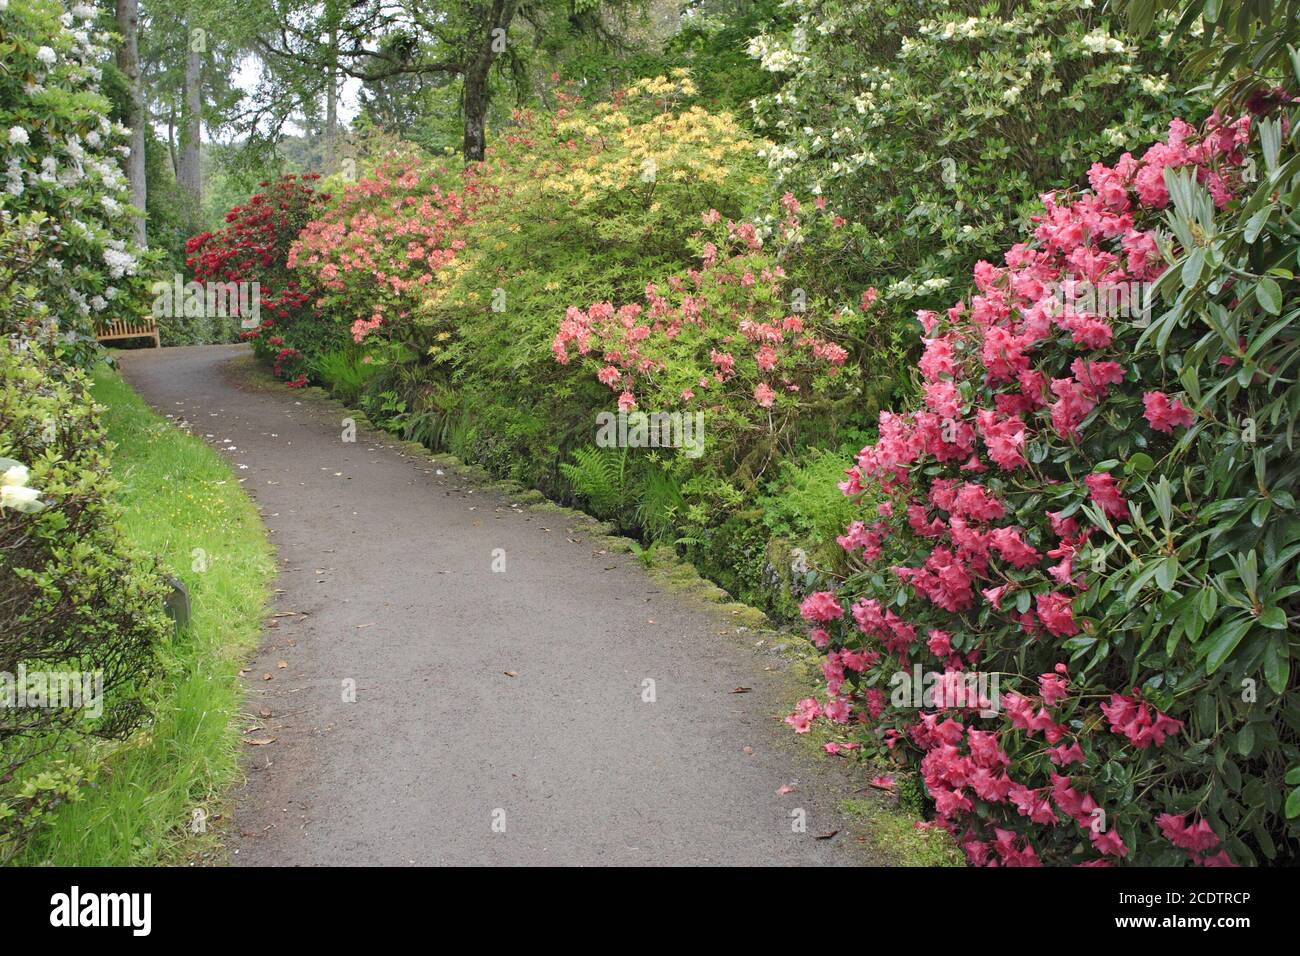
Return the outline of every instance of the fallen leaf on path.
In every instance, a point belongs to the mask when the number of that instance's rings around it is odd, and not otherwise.
[[[891,776],[878,776],[869,781],[869,785],[878,789],[889,791],[895,790],[895,779]]]
[[[269,673],[264,673],[262,677],[263,681],[269,681],[273,679],[273,676]]]
[[[266,746],[275,742],[277,738],[259,738],[255,739],[245,739],[244,742],[246,745],[259,747]]]
[[[502,672],[506,676],[513,678],[519,677],[518,676],[517,672],[507,670]]]
[[[835,830],[824,834],[818,835],[814,838],[817,840],[829,840],[836,836],[839,831]]]
[[[288,667],[287,661],[281,660],[277,664],[277,669],[284,669]]]
[[[745,694],[751,692],[753,688],[744,686],[734,688],[731,692],[733,694]]]
[[[795,788],[789,785],[783,785],[776,790],[776,795],[785,795],[794,792]]]

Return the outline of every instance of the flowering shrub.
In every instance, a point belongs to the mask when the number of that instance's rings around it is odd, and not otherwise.
[[[111,106],[99,89],[107,35],[91,31],[96,9],[80,3],[68,9],[50,0],[0,1],[0,158],[4,181],[0,199],[0,674],[0,694],[7,698],[0,708],[0,862],[6,861],[53,806],[76,796],[84,768],[49,756],[61,735],[124,736],[146,717],[147,687],[164,634],[163,583],[152,564],[124,546],[107,476],[106,439],[80,368],[97,349],[92,335],[95,321],[131,315],[142,306],[141,254],[128,243],[129,216],[125,180],[115,161],[126,131],[105,118]],[[21,674],[50,670],[101,676],[103,708],[97,716],[76,709],[37,705],[28,699]]]
[[[441,272],[465,246],[464,229],[469,223],[478,198],[476,169],[467,170],[459,189],[444,186],[453,178],[445,166],[409,152],[385,156],[366,177],[345,187],[340,197],[320,216],[307,224],[289,252],[287,266],[307,274],[316,293],[312,303],[322,318],[316,321],[332,329],[330,342],[348,335],[357,345],[385,325],[399,338],[429,338],[447,330],[431,316]]]
[[[34,301],[44,305],[50,329],[60,332],[59,350],[68,351],[67,335],[91,336],[94,324],[138,312],[144,291],[138,278],[141,252],[128,242],[130,215],[125,177],[118,163],[127,130],[107,119],[111,103],[100,93],[101,65],[108,56],[108,35],[93,29],[96,7],[81,2],[66,8],[56,0],[11,0],[0,9],[0,42],[6,68],[0,72],[0,208],[11,223],[26,216],[27,232],[40,250],[23,278],[39,291]]]
[[[499,473],[563,495],[558,466],[570,444],[591,444],[596,412],[607,406],[607,389],[554,363],[550,347],[557,323],[578,290],[591,301],[624,301],[642,295],[647,280],[686,271],[696,259],[700,211],[713,208],[738,219],[764,186],[751,141],[731,117],[690,106],[694,91],[688,75],[641,80],[606,103],[589,104],[559,88],[554,112],[517,110],[511,127],[490,146],[485,161],[456,172],[410,153],[381,158],[302,234],[292,261],[319,291],[315,300],[326,324],[348,335],[382,370],[370,379],[363,401],[375,418],[388,420],[407,434],[475,460]],[[286,340],[314,362],[318,356],[295,340]]]
[[[817,591],[802,604],[814,644],[826,650],[827,701],[806,700],[788,721],[802,731],[816,718],[858,727],[865,749],[918,773],[933,804],[936,824],[953,832],[974,864],[1233,864],[1295,854],[1300,803],[1283,808],[1282,776],[1300,760],[1295,668],[1300,522],[1295,499],[1300,477],[1290,440],[1300,392],[1289,373],[1300,359],[1293,306],[1294,239],[1289,230],[1299,165],[1290,118],[1227,123],[1214,116],[1200,132],[1175,119],[1164,142],[1088,171],[1090,190],[1045,195],[1030,238],[1010,247],[1001,266],[982,261],[974,269],[975,293],[940,314],[921,310],[923,402],[907,414],[881,413],[878,442],[863,449],[840,488],[874,507],[838,539],[860,567],[837,591]],[[1070,279],[1095,283],[1153,282],[1164,306],[1151,321],[1062,308],[1052,285]],[[892,693],[918,672],[930,672],[941,695],[921,700]],[[1000,696],[975,677],[999,677]]]
[[[879,286],[882,298],[878,320],[903,337],[913,310],[948,301],[983,251],[1010,243],[1043,190],[1067,181],[1090,161],[1152,140],[1170,116],[1208,110],[1206,98],[1182,94],[1176,67],[1191,47],[1172,43],[1167,33],[1138,41],[1121,30],[1105,4],[1091,0],[1044,0],[992,5],[975,0],[793,0],[783,6],[794,22],[753,38],[749,53],[782,82],[777,92],[753,103],[760,129],[776,141],[763,152],[780,189],[823,196],[848,219],[855,242],[840,254],[828,252],[821,274]],[[1159,25],[1169,31],[1177,18],[1164,14]],[[876,367],[874,377],[889,376],[888,367]]]
[[[320,176],[311,172],[300,177],[292,174],[259,184],[267,191],[253,195],[246,204],[234,206],[226,215],[227,226],[215,233],[206,231],[188,239],[186,263],[199,283],[259,282],[261,320],[258,328],[241,332],[239,337],[251,341],[257,355],[270,361],[287,335],[312,334],[315,326],[311,311],[311,296],[299,284],[289,265],[290,246],[316,209],[330,200],[330,195],[317,192],[313,185]]]
[[[753,145],[731,117],[685,104],[695,91],[688,75],[641,80],[604,103],[588,104],[561,89],[554,91],[559,107],[552,113],[517,110],[512,128],[472,172],[478,177],[479,204],[491,202],[491,211],[479,215],[454,261],[448,264],[431,296],[431,309],[443,317],[443,325],[476,342],[474,358],[465,357],[466,368],[486,360],[499,382],[503,369],[525,360],[549,386],[547,355],[556,315],[563,312],[573,287],[589,289],[599,298],[625,298],[639,293],[649,277],[685,267],[695,255],[689,241],[701,210],[715,207],[736,217],[756,191]],[[431,356],[437,361],[456,349],[455,342],[434,341]]]
[[[780,451],[789,452],[791,435],[797,421],[822,399],[848,356],[845,349],[818,332],[817,326],[832,323],[802,310],[792,311],[788,278],[778,256],[765,246],[754,224],[724,221],[716,209],[701,214],[706,232],[700,235],[700,265],[661,283],[647,283],[642,304],[635,302],[616,307],[606,302],[568,309],[551,346],[557,362],[567,365],[576,356],[594,369],[597,380],[617,394],[617,409],[626,412],[641,406],[657,410],[704,411],[708,442],[725,475],[752,481]],[[787,193],[779,236],[788,239],[800,228],[798,199]]]
[[[53,805],[76,794],[83,771],[73,761],[48,759],[59,734],[123,737],[147,716],[147,690],[167,624],[161,606],[165,586],[153,563],[124,546],[109,479],[106,438],[83,371],[56,356],[56,344],[38,332],[46,323],[46,304],[35,299],[43,290],[21,281],[45,254],[40,244],[17,241],[8,229],[0,231],[0,324],[19,333],[0,339],[0,674],[0,698],[13,694],[21,670],[103,673],[103,710],[94,720],[76,709],[22,705],[11,698],[0,706],[0,861],[5,861]],[[20,235],[38,214],[19,216],[17,231]]]
[[[689,105],[694,89],[688,74],[639,81],[607,102],[588,105],[560,90],[555,114],[519,112],[516,125],[488,157],[483,177],[498,187],[490,214],[481,215],[466,248],[450,267],[441,306],[459,326],[459,340],[433,346],[463,351],[452,366],[459,408],[473,409],[472,417],[443,413],[453,450],[514,478],[583,504],[622,528],[669,540],[695,538],[753,499],[754,483],[767,464],[828,427],[831,377],[841,336],[857,331],[857,319],[832,319],[833,306],[804,291],[800,238],[808,232],[834,232],[835,215],[823,209],[766,213],[759,201],[769,184],[754,156],[758,144],[730,116]],[[705,457],[636,448],[596,448],[596,415],[616,409],[625,390],[622,406],[650,413],[703,412]],[[580,340],[563,338],[581,325],[591,334],[589,354],[578,361]],[[553,359],[567,354],[581,371]],[[446,408],[446,392],[430,397]],[[617,487],[602,480],[617,471]],[[646,339],[626,343],[624,333]],[[606,463],[594,468],[598,450]]]

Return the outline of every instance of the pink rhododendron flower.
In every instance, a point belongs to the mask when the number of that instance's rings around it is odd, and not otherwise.
[[[1183,723],[1155,710],[1137,696],[1136,690],[1131,698],[1114,693],[1108,704],[1103,703],[1100,708],[1108,720],[1111,731],[1125,736],[1140,749],[1163,745],[1167,737],[1182,731]]]
[[[843,752],[849,752],[860,749],[860,744],[851,742],[847,743],[839,743],[832,741],[824,744],[822,749],[827,753],[833,755]]]
[[[1046,706],[1053,706],[1068,695],[1068,685],[1067,680],[1068,672],[1064,664],[1058,664],[1055,672],[1042,674],[1038,680],[1041,695]]]
[[[809,595],[800,605],[801,616],[806,620],[820,622],[829,622],[843,617],[844,611],[842,607],[836,600],[833,592],[821,591]]]
[[[1165,393],[1158,391],[1149,391],[1143,395],[1144,415],[1153,430],[1171,434],[1175,426],[1188,427],[1194,422],[1193,412],[1177,400],[1171,400]]]
[[[1036,595],[1036,608],[1039,620],[1048,631],[1059,637],[1068,637],[1078,633],[1078,627],[1072,615],[1072,599],[1067,595],[1055,592]]]
[[[1123,858],[1128,855],[1129,850],[1117,832],[1113,829],[1100,832],[1091,832],[1090,841],[1097,850],[1104,854]]]
[[[931,628],[928,633],[927,647],[936,657],[945,658],[952,654],[951,635],[943,631]]]
[[[1054,748],[1048,748],[1048,754],[1051,762],[1060,766],[1067,766],[1072,763],[1084,764],[1085,756],[1077,741],[1069,746],[1062,744]]]
[[[1128,517],[1127,503],[1120,493],[1117,481],[1110,473],[1094,473],[1085,477],[1085,483],[1092,499],[1102,508],[1103,512],[1112,518],[1121,519]]]
[[[1020,529],[1015,527],[1005,527],[992,530],[987,539],[1003,560],[1018,568],[1025,568],[1033,566],[1041,560],[1041,555],[1023,540]]]
[[[847,723],[850,715],[850,710],[848,701],[844,698],[840,697],[833,697],[826,702],[823,709],[823,713],[828,719],[836,723]]]
[[[799,701],[794,712],[785,718],[785,722],[794,728],[796,733],[804,734],[810,731],[812,722],[821,715],[821,707],[814,698],[805,698]]]

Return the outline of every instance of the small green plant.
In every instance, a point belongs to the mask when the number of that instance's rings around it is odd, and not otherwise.
[[[345,404],[352,405],[358,401],[366,385],[376,374],[378,367],[372,362],[366,361],[366,356],[355,349],[346,347],[330,351],[310,361],[309,366],[312,376],[323,382],[330,391]]]
[[[685,501],[679,477],[671,470],[671,465],[654,455],[645,458],[637,480],[635,516],[637,523],[651,540],[671,539],[680,544],[675,533],[682,523],[682,515],[685,509]]]
[[[596,516],[604,519],[615,518],[626,511],[633,502],[631,491],[628,448],[608,449],[586,447],[576,449],[573,463],[562,463],[559,468],[572,485],[574,494],[585,501]]]

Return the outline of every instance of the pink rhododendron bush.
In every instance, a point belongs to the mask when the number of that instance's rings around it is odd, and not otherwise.
[[[469,166],[462,174],[451,174],[444,165],[409,150],[380,157],[366,177],[346,186],[341,195],[324,213],[306,224],[287,256],[288,268],[299,270],[315,293],[316,322],[330,330],[335,345],[345,334],[359,344],[378,329],[402,326],[402,336],[417,335],[427,340],[438,333],[431,308],[438,275],[465,247],[464,230],[471,220],[479,195],[477,169]],[[323,345],[306,350],[319,355]]]
[[[643,299],[618,306],[605,301],[568,309],[551,345],[556,360],[565,366],[577,360],[588,366],[598,382],[610,389],[619,412],[647,409],[698,412],[708,429],[706,446],[723,474],[750,481],[780,454],[789,454],[791,437],[802,418],[829,405],[844,392],[835,382],[849,353],[834,341],[838,317],[822,310],[792,310],[793,289],[777,251],[800,231],[800,202],[788,193],[782,201],[784,215],[766,244],[753,223],[726,220],[713,208],[701,214],[698,266],[646,285]]]
[[[1225,122],[1215,116],[1199,130],[1175,119],[1165,142],[1088,171],[1089,189],[1046,195],[1031,236],[975,270],[973,294],[942,313],[919,312],[925,348],[918,367],[923,400],[909,412],[880,414],[878,442],[863,449],[840,488],[862,502],[862,514],[838,540],[859,569],[834,590],[817,591],[802,603],[813,642],[825,651],[826,699],[804,701],[788,720],[799,732],[824,719],[843,734],[827,750],[859,750],[916,774],[933,808],[931,825],[949,829],[973,863],[983,865],[1234,865],[1295,857],[1300,795],[1286,793],[1300,776],[1300,711],[1295,672],[1300,517],[1294,509],[1300,462],[1294,443],[1300,400],[1293,221],[1299,165],[1290,120],[1280,116]],[[1152,284],[1153,305],[1144,317],[1140,292],[1127,303],[1102,293]]]

